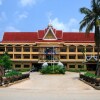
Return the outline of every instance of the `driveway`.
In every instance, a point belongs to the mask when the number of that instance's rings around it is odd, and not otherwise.
[[[82,82],[78,79],[79,75],[79,73],[68,72],[67,71],[65,75],[41,75],[41,74],[37,72],[32,72],[34,73],[31,73],[30,79],[29,79],[25,81],[11,86],[6,88],[1,88],[0,91],[0,100],[90,100],[100,100],[100,91],[98,90],[96,90],[90,86]]]
[[[92,87],[86,84],[85,84],[79,80],[79,73],[68,72],[67,71],[65,75],[41,75],[40,73],[36,72],[30,74],[30,79],[25,81],[21,83],[16,84],[9,87],[7,88],[11,88],[24,89],[28,89],[39,90],[43,90],[41,91],[46,90],[51,90],[49,91],[53,90],[56,91],[60,91],[64,92],[62,91],[75,90],[94,90]]]

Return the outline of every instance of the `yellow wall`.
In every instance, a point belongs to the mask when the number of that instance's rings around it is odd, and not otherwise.
[[[66,66],[68,70],[70,65],[75,65],[76,70],[78,67],[78,65],[82,65],[83,64],[81,63],[86,61],[86,56],[93,56],[97,55],[97,52],[95,52],[95,44],[93,43],[62,43],[64,42],[58,43],[59,42],[52,43],[54,42],[50,43],[49,42],[45,43],[42,43],[44,42],[38,43],[38,42],[36,43],[0,43],[0,55],[4,54],[3,53],[3,52],[8,50],[8,52],[11,57],[11,59],[14,63],[13,64],[14,69],[16,64],[21,64],[21,67],[19,68],[25,68],[22,66],[29,64],[29,68],[33,67],[32,66],[32,63],[39,63],[37,62],[42,63],[46,61],[45,58],[44,60],[45,56],[44,51],[45,47],[54,47],[54,49],[55,49],[57,53],[53,56],[56,58],[55,61],[56,62],[60,61],[67,64],[66,65]],[[87,50],[85,49],[90,48],[91,52],[84,52],[84,59],[81,58],[82,56],[83,58],[83,54],[82,52],[78,52],[79,45],[80,46],[84,46],[84,50]],[[70,48],[73,48],[73,46],[75,51],[74,52],[70,52]],[[67,50],[65,51],[61,51],[61,47],[62,49],[64,48]],[[30,49],[27,53],[27,48]],[[19,50],[19,52],[17,51],[16,50],[16,49]],[[10,47],[10,50],[13,50],[11,51],[9,51],[9,50]],[[48,61],[49,63],[52,61]],[[54,62],[54,58],[53,61],[51,62]],[[20,48],[21,49],[21,53],[20,50]],[[72,57],[73,55],[74,57],[74,58]],[[26,52],[25,50],[26,47]],[[34,51],[32,50],[35,49]],[[4,51],[3,50],[4,48]],[[36,50],[38,51],[35,51]],[[80,60],[79,58],[80,57]],[[72,58],[74,59],[71,59]]]

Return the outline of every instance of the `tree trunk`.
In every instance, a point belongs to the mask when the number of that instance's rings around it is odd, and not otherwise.
[[[99,54],[100,50],[100,29],[98,25],[96,28],[95,37],[95,41],[97,49],[97,64],[96,73],[94,73],[98,76],[100,76],[100,67],[99,60],[99,56],[100,52]]]
[[[97,54],[97,62],[96,75],[99,76],[100,76],[100,71],[99,58],[99,53],[100,49],[99,51],[100,47],[99,45],[97,48],[98,49]]]

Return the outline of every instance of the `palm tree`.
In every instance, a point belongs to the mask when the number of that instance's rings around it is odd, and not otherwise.
[[[80,8],[80,12],[85,15],[85,16],[81,22],[80,21],[80,26],[79,31],[82,31],[83,28],[87,28],[85,30],[87,35],[88,34],[89,34],[91,30],[92,32],[93,28],[95,32],[93,33],[95,33],[94,38],[96,46],[98,51],[97,52],[97,57],[98,55],[97,59],[98,57],[97,64],[96,75],[99,76],[100,76],[100,70],[99,63],[99,59],[100,45],[100,0],[91,0],[91,9],[85,8],[87,7]]]

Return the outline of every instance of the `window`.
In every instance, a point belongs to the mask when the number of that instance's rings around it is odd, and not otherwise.
[[[21,47],[15,47],[15,52],[21,52]]]
[[[0,47],[0,52],[4,52],[5,51],[5,47]]]
[[[38,59],[38,55],[32,55],[33,60],[34,59]]]
[[[60,52],[66,52],[66,48],[62,48],[61,47]]]
[[[61,54],[60,59],[66,59],[67,58],[66,55],[62,55]]]
[[[94,48],[95,52],[99,52],[98,51],[97,47]],[[99,51],[100,53],[100,48]]]
[[[76,52],[76,47],[74,46],[70,46],[69,48],[69,52]]]
[[[31,66],[27,64],[28,65],[24,65],[24,68],[29,68]]]
[[[93,47],[91,46],[86,46],[86,52],[93,52]]]
[[[30,55],[29,54],[25,54],[27,55],[24,55],[24,59],[30,59]]]
[[[75,68],[75,65],[69,65],[69,68]]]
[[[56,54],[55,48],[51,47],[47,47],[49,48],[45,48],[44,53],[47,54]]]
[[[91,48],[86,48],[86,52],[93,52],[93,49]]]
[[[13,47],[7,47],[7,51],[9,52],[13,52]]]
[[[33,53],[34,52],[38,52],[40,50],[37,48],[32,48]]]
[[[78,52],[84,52],[84,47],[78,47]]]
[[[84,59],[84,56],[82,55],[78,55],[78,59]]]
[[[83,68],[83,66],[82,65],[78,65],[78,68]]]
[[[15,67],[16,68],[21,68],[21,65],[20,64],[16,64]]]
[[[21,54],[16,54],[15,57],[15,59],[21,59]]]
[[[28,47],[24,47],[23,50],[24,48],[24,52],[30,52],[30,48]]]
[[[69,55],[69,59],[76,59],[76,56],[74,55]]]

